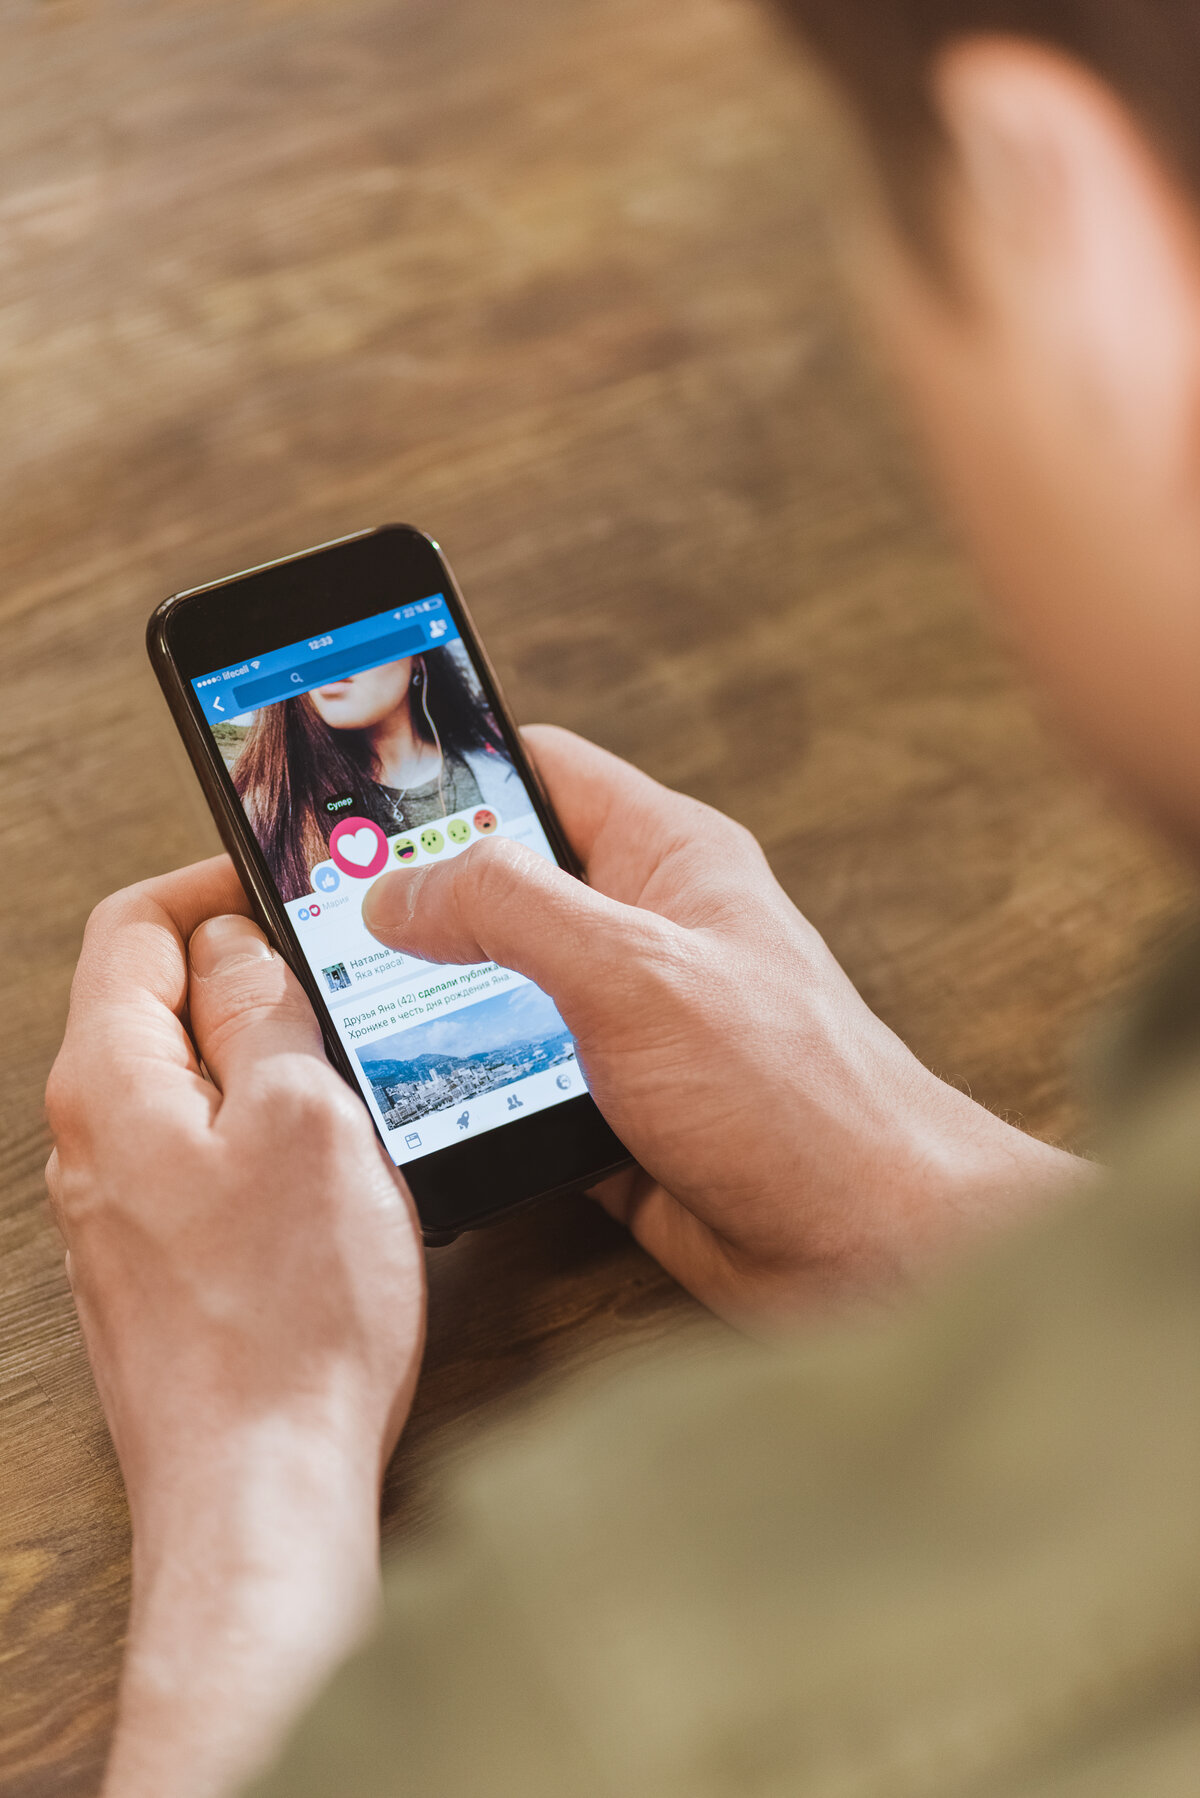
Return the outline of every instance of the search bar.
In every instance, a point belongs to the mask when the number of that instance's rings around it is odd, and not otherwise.
[[[233,697],[239,711],[247,711],[277,702],[285,698],[419,651],[428,646],[425,626],[416,626],[378,637],[325,656],[312,658],[258,680],[236,686],[233,690]]]

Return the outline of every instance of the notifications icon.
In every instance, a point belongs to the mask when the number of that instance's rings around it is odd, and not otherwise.
[[[388,851],[387,839],[381,829],[371,821],[360,816],[351,816],[340,821],[330,835],[329,844],[330,855],[337,868],[343,873],[358,878],[368,878],[378,874],[387,863]]]

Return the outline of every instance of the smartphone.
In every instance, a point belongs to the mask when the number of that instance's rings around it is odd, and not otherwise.
[[[362,897],[387,870],[449,860],[491,834],[509,835],[577,875],[579,871],[527,757],[449,568],[433,540],[410,527],[387,524],[171,597],[150,618],[147,635],[150,658],[222,836],[263,928],[304,985],[320,1020],[329,1060],[363,1098],[390,1159],[405,1172],[428,1242],[446,1241],[534,1198],[587,1186],[631,1159],[587,1091],[572,1039],[550,998],[528,980],[496,965],[435,966],[382,946],[361,923]]]

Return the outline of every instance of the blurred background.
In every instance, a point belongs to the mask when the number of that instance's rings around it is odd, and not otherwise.
[[[909,449],[853,332],[832,256],[847,178],[826,102],[750,0],[236,0],[125,0],[113,7],[6,4],[0,90],[0,605],[3,615],[3,1046],[0,1055],[0,1785],[7,1798],[92,1792],[109,1726],[127,1593],[128,1530],[119,1479],[85,1364],[43,1194],[41,1095],[87,910],[107,891],[217,847],[144,659],[145,617],[165,594],[390,518],[437,536],[455,568],[518,716],[568,725],[744,821],[877,1010],[939,1071],[1042,1134],[1077,1141],[1070,1058],[1082,1015],[1114,988],[1177,902],[1176,871],[1063,759],[982,623],[968,574],[931,513]],[[384,1528],[395,1543],[436,1519],[437,1472],[505,1404],[580,1361],[686,1327],[691,1304],[583,1200],[519,1218],[433,1256],[433,1340],[414,1423],[388,1480]]]

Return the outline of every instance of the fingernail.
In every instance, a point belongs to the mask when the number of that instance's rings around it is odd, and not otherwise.
[[[189,954],[192,971],[201,978],[207,978],[223,970],[236,961],[245,959],[260,960],[269,959],[273,953],[259,928],[249,919],[235,914],[208,919],[197,928],[190,941]]]

